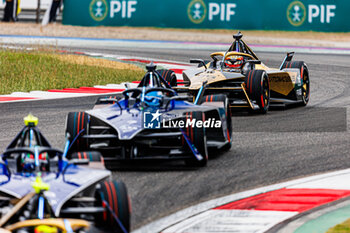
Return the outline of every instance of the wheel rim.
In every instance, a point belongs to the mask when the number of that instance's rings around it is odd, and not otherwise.
[[[304,72],[303,79],[302,91],[303,99],[304,103],[307,103],[309,99],[309,87],[310,83],[309,82],[309,78],[307,72]]]

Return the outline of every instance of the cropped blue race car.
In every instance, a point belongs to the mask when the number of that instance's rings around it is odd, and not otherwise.
[[[66,157],[66,153],[70,145],[68,141],[64,152],[51,147],[49,143],[36,127],[38,119],[30,115],[24,119],[26,125],[10,144],[1,156],[0,165],[0,232],[43,233],[76,232],[130,232],[130,207],[126,188],[124,183],[110,180],[111,172],[101,168],[101,161],[99,153],[86,152],[71,154],[69,161]],[[90,167],[95,165],[95,169]]]
[[[82,112],[72,112],[68,114],[66,125],[67,138],[73,143],[69,153],[80,151],[92,150],[100,152],[104,158],[106,168],[112,170],[119,167],[122,162],[142,160],[184,160],[188,166],[206,166],[208,158],[208,148],[219,149],[229,149],[231,145],[232,126],[228,100],[225,95],[212,95],[203,97],[200,92],[193,103],[189,101],[187,96],[179,96],[170,86],[166,79],[157,71],[155,65],[151,64],[146,67],[148,71],[145,75],[137,88],[127,89],[122,94],[122,98],[115,96],[99,98],[93,110]]]

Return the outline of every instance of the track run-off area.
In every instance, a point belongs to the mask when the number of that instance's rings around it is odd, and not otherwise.
[[[223,153],[212,152],[207,167],[198,169],[188,169],[181,163],[163,163],[140,165],[113,172],[114,179],[125,181],[127,185],[132,205],[132,228],[136,229],[146,224],[192,205],[226,195],[307,176],[350,167],[350,157],[349,153],[350,137],[347,127],[348,123],[347,109],[350,104],[350,60],[348,55],[339,53],[327,54],[329,50],[323,50],[322,54],[306,48],[291,48],[277,49],[268,47],[258,49],[257,55],[268,66],[279,67],[285,55],[285,50],[296,50],[295,60],[305,61],[309,68],[311,85],[311,97],[307,107],[295,107],[284,109],[273,109],[266,115],[253,115],[245,113],[233,113],[234,128],[232,149]],[[23,117],[30,113],[39,117],[39,127],[43,133],[54,146],[62,149],[64,144],[64,132],[66,116],[70,111],[81,111],[91,109],[95,102],[96,96],[7,103],[0,103],[0,127],[0,147],[3,151],[23,125]],[[190,58],[208,59],[211,52],[225,49],[228,45],[206,45],[186,44],[186,46],[167,46],[163,44],[148,46],[143,42],[136,46],[121,42],[112,45],[107,41],[96,43],[57,43],[60,48],[76,52],[89,52],[161,59],[182,62],[188,62]],[[23,37],[14,43],[31,45],[35,42],[23,43]]]

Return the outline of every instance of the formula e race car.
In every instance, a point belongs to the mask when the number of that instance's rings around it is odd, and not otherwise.
[[[153,160],[184,160],[188,166],[205,166],[208,159],[208,148],[221,149],[229,149],[231,145],[231,138],[232,128],[227,96],[221,95],[211,95],[204,99],[200,94],[194,103],[190,103],[187,96],[179,96],[161,76],[156,70],[156,66],[150,63],[147,67],[147,72],[137,88],[125,90],[122,94],[123,98],[113,96],[99,98],[93,110],[82,112],[72,112],[68,114],[66,126],[67,135],[73,144],[68,153],[89,150],[96,150],[103,155],[106,168],[116,170],[122,161]]]
[[[300,104],[306,106],[309,100],[310,90],[309,72],[306,64],[302,61],[292,61],[294,53],[288,53],[281,65],[278,69],[270,68],[263,64],[252,50],[242,39],[243,34],[239,33],[234,35],[234,41],[228,51],[224,52],[216,52],[211,54],[212,61],[207,63],[199,59],[191,60],[191,63],[199,63],[198,68],[183,71],[183,77],[185,86],[173,88],[181,92],[186,92],[191,96],[197,96],[198,92],[203,92],[203,95],[211,95],[219,93],[224,94],[229,98],[230,108],[245,108],[262,113],[267,113],[269,105],[282,106],[290,104]]]
[[[70,161],[66,157],[66,152],[69,147],[69,142],[66,146],[65,152],[52,148],[49,143],[36,127],[38,119],[30,115],[24,119],[26,125],[7,148],[5,152],[1,155],[0,166],[0,232],[34,233],[93,232],[130,232],[130,216],[129,201],[124,183],[109,180],[111,173],[104,169],[91,169],[90,158],[95,167],[99,167],[99,153],[72,154]]]

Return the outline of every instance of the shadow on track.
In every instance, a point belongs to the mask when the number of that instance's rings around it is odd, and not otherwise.
[[[116,168],[112,170],[115,171],[143,171],[154,172],[158,172],[185,171],[191,171],[201,169],[201,168],[194,167],[190,167],[185,165],[184,161],[153,161],[155,160],[149,161],[144,161],[146,160],[142,161],[124,162],[119,162],[112,165]]]
[[[248,132],[252,133],[261,132],[345,132],[347,129],[347,117],[346,108],[338,107],[315,107],[311,106],[303,107],[297,107],[296,104],[283,109],[286,111],[281,111],[281,108],[272,108],[266,115],[252,114],[248,112],[232,112],[233,132],[240,133],[244,133]]]
[[[185,162],[181,160],[166,161],[152,160],[144,160],[140,161],[125,162],[125,161],[120,162],[116,162],[112,165],[116,167],[111,171],[141,171],[156,172],[187,171],[193,171],[203,169],[206,167],[193,167],[185,164]],[[221,151],[213,150],[208,150],[209,164],[211,160],[216,160],[229,151],[227,150],[219,150]]]

